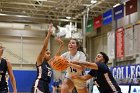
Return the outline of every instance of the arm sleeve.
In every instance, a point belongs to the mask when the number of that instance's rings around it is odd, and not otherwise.
[[[108,68],[106,64],[104,63],[100,63],[98,62],[96,63],[98,67],[99,72],[100,71],[106,73],[108,70]]]
[[[90,75],[94,77],[95,77],[96,72],[97,71],[92,69],[87,73]]]

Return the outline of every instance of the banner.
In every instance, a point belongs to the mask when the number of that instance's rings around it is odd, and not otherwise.
[[[107,11],[103,14],[103,25],[106,25],[112,22],[112,9],[111,9]]]
[[[93,30],[93,18],[92,20],[88,20],[87,27],[86,28],[86,32],[94,31]]]
[[[116,57],[119,58],[123,58],[124,56],[124,28],[122,26],[120,29],[119,27],[116,31]]]
[[[94,28],[96,29],[102,26],[102,16],[97,16],[99,17],[95,17],[94,20]]]
[[[124,44],[125,52],[125,56],[132,56],[134,52],[132,51],[134,50],[133,47],[133,43],[134,39],[133,34],[133,27],[132,26],[130,27],[125,29],[124,34]],[[129,47],[128,48],[128,46],[129,46]]]
[[[138,24],[134,26],[134,48],[135,54],[140,54],[140,24]]]
[[[120,18],[124,17],[124,5],[122,5],[124,4],[120,5],[114,8],[114,20],[120,19]]]
[[[131,0],[127,2],[126,1],[126,6],[125,7],[126,11],[126,15],[133,14],[131,13],[137,12],[137,0]]]
[[[119,66],[110,68],[110,69],[112,73],[114,78],[117,79],[132,78],[130,79],[135,78],[139,75],[140,75],[140,64],[136,64],[138,65],[133,65],[123,66]]]
[[[108,55],[110,59],[114,59],[115,57],[115,31],[111,31],[107,33],[107,43],[108,51]]]

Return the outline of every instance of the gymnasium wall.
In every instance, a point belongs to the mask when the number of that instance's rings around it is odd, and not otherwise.
[[[122,18],[118,20],[116,21],[118,22],[113,21],[111,24],[105,25],[100,28],[96,29],[93,30],[94,33],[94,31],[98,34],[96,35],[91,37],[87,37],[89,38],[86,40],[87,51],[89,58],[91,61],[94,60],[95,57],[98,52],[102,51],[107,53],[108,52],[107,45],[107,32],[114,31],[115,31],[115,29],[123,26],[124,28],[128,26],[129,25],[133,25],[137,22],[140,21],[140,0],[138,0],[138,12],[131,14],[132,15],[125,16]],[[133,60],[129,62],[126,61],[118,62],[118,65],[126,65],[130,63],[132,64],[133,63],[134,65],[135,61],[136,60]],[[109,63],[110,67],[112,64],[113,60],[110,60]],[[125,1],[127,0],[123,0],[122,3]]]
[[[43,44],[44,38],[28,37],[23,37],[21,40],[21,37],[5,36],[0,36],[0,42],[2,42],[2,43],[5,48],[4,52],[3,57],[9,60],[12,64],[14,69],[33,69],[34,67],[34,65],[36,61],[37,56],[39,53],[41,49]]]
[[[7,59],[12,63],[13,69],[36,69],[33,67],[35,67],[34,65],[36,61],[37,56],[39,53],[41,49],[47,32],[46,32],[48,28],[48,24],[32,24],[14,23],[8,23],[0,22],[0,41],[3,45],[5,48],[4,52],[3,57]],[[50,44],[49,42],[48,49],[50,49]],[[55,32],[55,28],[53,26],[53,28]]]
[[[97,30],[93,30],[97,32],[97,35],[93,37],[89,37],[86,41],[87,43],[86,44],[88,45],[85,45],[89,47],[88,48],[87,51],[88,49],[87,53],[89,54],[89,58],[92,62],[93,61],[97,54],[98,53],[102,51],[106,52],[107,54],[107,32],[111,30],[112,28],[111,24],[112,25],[111,23],[110,25],[106,26],[104,26],[101,28]]]

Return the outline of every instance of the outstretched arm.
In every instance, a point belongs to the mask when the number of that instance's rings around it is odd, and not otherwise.
[[[8,72],[10,79],[13,89],[13,93],[17,93],[16,82],[12,69],[12,67],[11,63],[7,61],[8,71]]]
[[[69,61],[68,66],[79,69],[80,70],[84,70],[84,67],[81,65],[75,64],[77,63],[70,62]],[[86,57],[84,53],[82,52],[80,52],[80,56],[79,60],[75,61],[80,63],[86,61]]]
[[[46,50],[47,49],[49,40],[52,33],[52,30],[53,24],[50,24],[49,26],[48,33],[44,41],[43,48],[42,47],[41,51],[38,56],[37,61],[37,66],[41,65],[42,63],[43,58],[45,54]]]
[[[77,76],[73,76],[70,78],[76,79],[77,79],[77,78],[81,80],[86,81],[94,77],[88,74],[83,76],[79,76],[75,75]]]
[[[71,62],[73,63],[68,65],[75,65],[73,64],[79,65],[85,68],[90,68],[91,69],[98,70],[98,67],[96,63],[88,62],[80,62],[82,63],[78,62],[74,61],[75,62]]]
[[[75,64],[71,62],[70,62],[66,64],[69,64],[67,65],[73,68],[76,68],[80,70],[83,70],[83,66],[81,66],[77,64]]]

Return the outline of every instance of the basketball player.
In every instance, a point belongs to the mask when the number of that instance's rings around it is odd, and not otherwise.
[[[77,64],[82,66],[86,68],[91,68],[90,72],[87,75],[83,76],[74,76],[71,78],[77,78],[83,80],[87,80],[93,77],[95,78],[95,84],[97,85],[98,89],[100,92],[101,93],[122,93],[120,88],[112,75],[107,65],[106,64],[108,63],[109,59],[107,55],[103,52],[101,52],[98,54],[97,55],[95,59],[95,63],[87,62],[82,63],[76,62],[71,63],[67,64],[70,66],[74,66],[73,64]]]
[[[48,46],[48,44],[52,31],[52,26],[54,25],[50,24],[49,26],[48,33],[44,41],[43,47],[39,55],[38,56],[36,63],[37,73],[37,77],[35,82],[32,88],[32,89],[31,93],[50,93],[49,88],[49,84],[51,80],[52,72],[52,70],[49,63],[50,57],[50,52],[47,50],[46,50]],[[59,38],[58,41],[59,42],[61,43],[60,48],[59,48],[57,53],[59,54],[59,50],[61,50],[62,46],[63,46],[61,41],[60,40]]]
[[[13,88],[13,93],[17,93],[16,82],[12,69],[12,67],[11,63],[7,60],[3,58],[2,57],[2,56],[4,49],[2,46],[1,42],[0,45],[0,93],[8,93],[8,85],[6,79],[6,73],[7,71],[10,78],[11,83]]]
[[[82,81],[78,79],[72,79],[71,76],[76,75],[80,75],[78,76],[83,75],[84,75],[84,70],[82,66],[77,65],[77,68],[69,67],[67,68],[65,78],[62,83],[61,88],[61,93],[72,93],[72,91],[74,88],[75,86],[78,93],[88,93],[87,90],[86,85],[86,81]],[[68,45],[68,50],[70,50],[61,55],[62,57],[66,58],[69,62],[73,61],[77,61],[81,62],[86,61],[86,57],[84,53],[78,49],[81,48],[79,43],[78,40],[74,39],[71,39]]]

